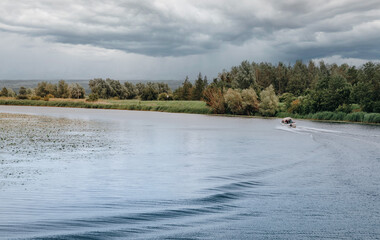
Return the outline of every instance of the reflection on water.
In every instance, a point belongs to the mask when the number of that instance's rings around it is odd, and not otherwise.
[[[196,115],[103,110],[23,107],[0,106],[0,140],[0,238],[101,239],[124,238],[141,239],[245,239],[268,238],[291,239],[320,238],[375,239],[380,238],[380,198],[380,128],[376,126],[321,123],[298,121],[296,130],[281,126],[278,120],[216,117]]]

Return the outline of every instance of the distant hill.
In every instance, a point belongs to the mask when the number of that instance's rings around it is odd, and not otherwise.
[[[18,91],[21,86],[28,88],[36,88],[39,82],[45,81],[47,82],[54,83],[58,83],[59,80],[0,80],[0,91],[2,87],[12,88],[15,92],[19,92]],[[134,84],[140,83],[155,82],[160,82],[167,83],[169,86],[173,91],[179,87],[180,86],[181,86],[184,80],[127,80],[129,81],[124,80],[120,80],[121,83],[128,82],[130,82]],[[84,87],[87,94],[89,94],[90,90],[88,84],[89,80],[65,80],[68,84],[73,83],[77,83]]]

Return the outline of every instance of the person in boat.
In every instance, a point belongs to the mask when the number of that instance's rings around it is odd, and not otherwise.
[[[291,119],[293,118],[287,117],[283,119],[282,118],[282,123],[287,124],[293,125],[292,124],[295,122]]]

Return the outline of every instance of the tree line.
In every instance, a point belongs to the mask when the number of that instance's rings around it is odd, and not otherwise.
[[[26,88],[21,86],[18,91],[17,95],[12,89],[4,87],[3,88],[0,93],[0,96],[7,97],[16,97],[19,99],[29,99],[38,100],[44,98],[45,100],[49,98],[66,98],[81,99],[85,98],[85,89],[81,85],[77,83],[73,83],[69,84],[64,81],[65,80],[61,80],[56,84],[51,83],[45,81],[39,82],[36,88]]]
[[[353,111],[358,105],[361,111],[380,113],[380,64],[368,62],[359,68],[345,64],[340,65],[334,64],[325,64],[322,60],[317,66],[312,60],[305,64],[301,61],[297,61],[294,65],[286,65],[282,63],[275,65],[268,63],[259,63],[244,61],[238,66],[234,66],[229,71],[223,70],[213,81],[205,93],[205,98],[209,105],[218,113],[227,112],[234,113],[241,108],[241,99],[244,89],[251,89],[255,91],[262,108],[265,106],[273,108],[268,112],[263,109],[262,114],[267,115],[273,115],[278,111],[283,111],[291,113],[307,114],[325,111],[336,111],[349,113]],[[235,90],[235,96],[234,100],[240,103],[234,104],[237,108],[230,104],[232,98],[230,89]],[[278,102],[276,96],[278,96],[281,103],[280,106],[276,106]]]
[[[97,78],[89,80],[89,87],[91,92],[88,96],[88,99],[92,100],[103,99],[130,99],[151,100],[201,100],[203,97],[203,93],[208,84],[206,75],[204,78],[200,72],[193,85],[187,76],[182,85],[173,91],[172,90],[167,83],[159,82],[151,82],[134,84],[130,82],[126,82],[122,83],[118,80]],[[30,88],[20,87],[17,95],[12,89],[4,87],[0,92],[0,96],[11,97],[16,97],[19,99],[32,99],[37,100],[48,97],[53,98],[76,98],[78,99],[85,98],[85,89],[78,83],[67,84],[64,80],[61,80],[56,84],[44,81],[38,83],[37,88]]]
[[[89,86],[91,91],[90,98],[95,99],[99,98],[106,99],[112,98],[123,99],[130,99],[151,100],[201,100],[203,97],[203,93],[208,84],[206,76],[203,78],[200,72],[194,84],[191,83],[187,76],[182,84],[183,85],[173,91],[170,88],[167,83],[159,82],[151,82],[134,84],[130,82],[126,82],[122,83],[118,80],[97,78],[89,81]]]
[[[187,76],[182,85],[173,91],[166,83],[154,82],[141,83],[121,82],[117,80],[96,78],[89,81],[90,92],[88,99],[94,101],[99,98],[106,99],[112,98],[117,99],[164,100],[203,100],[217,113],[225,113],[251,115],[258,114],[266,116],[273,116],[279,112],[284,112],[303,115],[326,111],[330,111],[350,113],[354,111],[362,111],[380,113],[380,64],[368,62],[358,68],[347,64],[326,64],[322,61],[316,64],[311,60],[306,64],[299,60],[293,65],[286,65],[281,62],[276,65],[269,63],[259,63],[244,61],[240,65],[231,67],[230,71],[224,70],[210,83],[200,72],[195,80],[191,82]],[[20,88],[17,95],[18,99],[34,98],[34,99],[50,97],[63,98],[85,98],[85,89],[77,83],[67,84],[63,79],[56,84],[45,82],[39,82],[36,88]],[[1,96],[15,97],[16,93],[11,89],[4,87],[0,92]]]

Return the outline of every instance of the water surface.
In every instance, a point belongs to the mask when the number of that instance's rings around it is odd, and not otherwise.
[[[0,106],[0,238],[5,239],[239,239],[303,239],[307,238],[344,239],[380,239],[380,128],[376,126],[353,124],[339,124],[297,121],[297,129],[292,129],[281,126],[278,119],[263,119],[220,117],[199,115],[107,110],[31,107]]]

